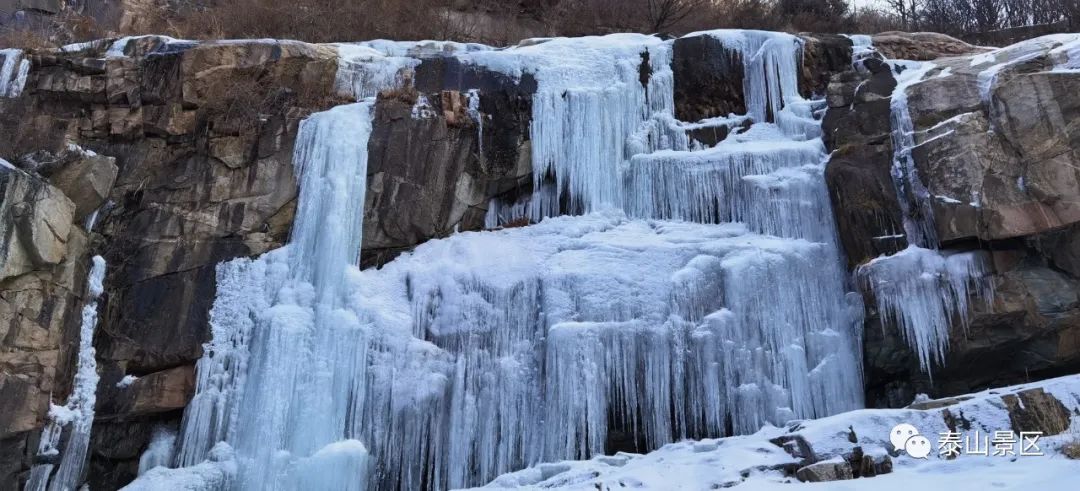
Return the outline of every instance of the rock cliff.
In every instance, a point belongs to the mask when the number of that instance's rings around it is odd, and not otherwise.
[[[215,264],[227,259],[257,255],[280,246],[290,233],[297,195],[291,151],[299,123],[307,114],[353,99],[337,83],[340,47],[287,41],[182,42],[157,36],[95,42],[49,52],[0,52],[1,57],[21,57],[30,67],[21,96],[0,99],[0,157],[7,160],[0,174],[0,489],[16,488],[32,463],[48,407],[69,392],[89,258],[100,253],[110,265],[95,345],[101,379],[90,457],[90,487],[110,489],[132,480],[155,427],[176,426],[194,388],[194,366],[209,335],[208,312],[215,295]],[[941,35],[888,33],[872,38],[884,57],[935,60],[936,67],[907,91],[917,144],[912,155],[930,193],[941,247],[986,250],[993,256],[995,293],[989,306],[976,309],[967,330],[954,329],[946,363],[934,370],[932,383],[896,330],[869,311],[864,342],[868,406],[905,406],[919,391],[942,396],[1080,371],[1080,207],[1077,72],[1058,69],[1068,58],[1051,39],[989,53]],[[362,256],[365,266],[377,266],[429,239],[483,227],[491,200],[512,204],[532,191],[530,116],[535,81],[462,65],[433,44],[407,53],[417,61],[404,88],[379,94],[369,149],[368,186]],[[878,56],[852,67],[852,41],[845,37],[805,35],[799,80],[801,93],[828,99],[824,137],[833,154],[826,173],[840,236],[851,268],[904,248],[902,208],[893,183],[890,108],[898,74]],[[725,116],[744,112],[742,60],[707,36],[676,40],[673,59],[677,116],[684,121],[714,120],[689,130],[694,140],[711,145],[739,127]],[[643,59],[643,84],[651,76]]]

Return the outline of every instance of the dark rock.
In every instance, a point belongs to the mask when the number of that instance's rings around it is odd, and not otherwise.
[[[684,121],[696,121],[707,118],[735,114],[744,114],[746,110],[743,98],[743,63],[739,54],[724,47],[720,40],[706,35],[677,39],[673,44],[673,59],[672,66],[675,84],[675,114],[678,119]]]
[[[770,442],[784,449],[790,455],[794,458],[799,459],[801,465],[804,466],[815,463],[818,459],[811,446],[802,435],[794,434],[789,434],[769,440]]]

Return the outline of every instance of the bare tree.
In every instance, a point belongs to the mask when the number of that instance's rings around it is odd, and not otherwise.
[[[646,0],[646,12],[650,29],[654,32],[659,32],[671,27],[685,19],[698,8],[706,6],[707,0]]]
[[[1002,9],[1001,0],[971,0],[972,9],[976,28],[981,32],[986,32],[1001,28],[1001,19]]]
[[[924,6],[927,1],[935,1],[933,0],[884,0],[885,8],[898,16],[904,29],[912,30],[916,27],[919,12]]]

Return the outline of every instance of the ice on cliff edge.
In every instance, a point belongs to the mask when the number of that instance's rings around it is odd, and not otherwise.
[[[462,233],[421,245],[378,270],[357,270],[370,112],[360,110],[366,103],[317,114],[302,125],[295,154],[301,190],[291,244],[254,259],[239,259],[218,265],[217,297],[210,315],[213,338],[199,364],[197,393],[186,412],[174,469],[154,469],[139,479],[203,480],[206,487],[238,489],[289,488],[309,479],[361,488],[443,489],[484,484],[495,476],[542,462],[603,454],[613,430],[632,432],[649,449],[685,438],[756,432],[762,425],[830,415],[862,406],[859,329],[862,304],[849,291],[821,172],[826,158],[817,121],[823,103],[800,98],[795,84],[800,40],[792,35],[754,31],[710,31],[748,62],[744,90],[753,127],[708,150],[690,144],[683,126],[674,120],[670,41],[639,35],[545,40],[500,51],[445,45],[455,57],[511,75],[531,74],[537,81],[532,120],[534,194],[525,205],[538,224],[515,229]],[[422,46],[374,41],[339,51],[356,71],[375,61],[378,77],[353,77],[339,85],[363,95],[355,80],[390,81],[400,59]],[[700,189],[691,196],[677,185],[646,186],[651,172],[670,183],[693,182]],[[643,62],[651,75],[642,81]]]

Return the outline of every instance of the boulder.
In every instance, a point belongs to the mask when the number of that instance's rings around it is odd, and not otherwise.
[[[1043,436],[1049,436],[1061,434],[1069,429],[1071,422],[1071,413],[1060,400],[1045,392],[1043,388],[1034,388],[1001,397],[1008,410],[1013,431],[1017,433],[1026,432],[1039,432]]]
[[[49,181],[73,201],[75,207],[74,218],[77,223],[84,223],[87,217],[101,206],[109,195],[118,172],[114,157],[101,156],[96,154],[87,154],[78,160],[67,165],[49,177]]]
[[[803,482],[823,482],[853,479],[853,473],[851,465],[847,462],[839,459],[819,462],[802,467],[796,471],[796,477]]]
[[[75,204],[59,190],[41,179],[9,166],[0,165],[0,237],[0,280],[20,275],[36,269],[49,267],[60,263],[67,253],[67,243],[76,209]]]
[[[183,365],[178,367],[168,369],[136,377],[133,381],[125,382],[124,378],[116,376],[107,377],[103,380],[99,392],[108,393],[107,402],[98,409],[97,419],[133,419],[154,414],[182,410],[193,396],[195,388],[195,365]]]

